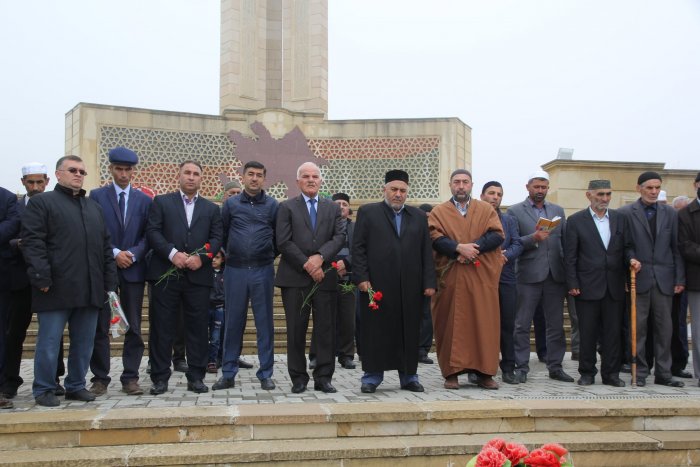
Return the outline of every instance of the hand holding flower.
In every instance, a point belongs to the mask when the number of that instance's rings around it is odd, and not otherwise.
[[[184,253],[178,251],[173,257],[171,261],[176,268],[178,269],[182,269],[186,268],[186,264],[188,257],[188,255]]]
[[[197,270],[202,267],[202,261],[199,255],[189,255],[186,261],[186,266],[188,269],[193,271]]]

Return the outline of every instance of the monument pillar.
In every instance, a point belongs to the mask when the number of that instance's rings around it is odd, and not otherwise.
[[[328,35],[327,31],[328,11],[327,0],[222,0],[221,8],[220,113],[225,114],[227,110],[257,110],[267,108],[280,108],[298,112],[328,113]]]

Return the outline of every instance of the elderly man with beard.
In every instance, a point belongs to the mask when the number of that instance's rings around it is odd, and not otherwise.
[[[401,389],[416,392],[425,391],[417,376],[419,331],[423,307],[423,296],[432,297],[435,292],[435,275],[430,238],[425,214],[418,209],[405,204],[409,187],[409,175],[403,170],[391,170],[385,174],[384,201],[363,205],[358,211],[352,248],[353,256],[353,281],[359,286],[360,295],[362,366],[364,373],[361,380],[361,392],[374,393],[383,380],[384,372],[388,370],[398,370]],[[371,302],[374,292],[380,292],[384,295],[380,302]]]
[[[504,235],[498,215],[490,204],[471,198],[472,182],[471,173],[463,168],[452,172],[449,183],[453,198],[433,208],[428,219],[429,228],[435,254],[435,263],[439,280],[437,293],[434,297],[432,305],[433,324],[438,360],[445,381],[444,386],[448,389],[459,389],[458,375],[468,371],[477,374],[477,384],[484,389],[498,389],[498,384],[492,379],[498,368],[500,321],[498,290],[498,282],[503,264],[502,255],[498,247],[503,243]]]

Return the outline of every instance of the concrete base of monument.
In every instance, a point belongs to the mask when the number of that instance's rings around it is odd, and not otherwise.
[[[333,395],[310,389],[300,394],[292,394],[284,355],[275,357],[275,391],[262,391],[253,370],[241,370],[234,388],[202,394],[187,392],[184,374],[175,372],[165,395],[127,396],[119,391],[120,359],[113,359],[112,382],[106,395],[91,403],[61,400],[60,408],[49,409],[36,406],[31,395],[31,360],[23,361],[24,384],[13,400],[16,408],[0,413],[0,465],[194,465],[198,464],[351,465],[463,465],[494,435],[526,444],[529,449],[547,442],[560,442],[572,452],[575,465],[700,465],[700,390],[696,380],[687,380],[685,389],[649,384],[643,388],[603,386],[598,378],[592,387],[549,380],[547,371],[533,353],[528,383],[516,385],[502,384],[498,391],[482,390],[461,377],[459,390],[446,390],[437,365],[419,365],[419,372],[425,393],[401,391],[395,374],[389,374],[374,394],[360,393],[361,369],[349,370],[337,367],[332,384],[339,390]],[[567,355],[563,366],[570,375],[577,376],[576,365]],[[216,378],[212,373],[205,382],[209,387]],[[141,379],[145,390],[149,385],[148,379]]]

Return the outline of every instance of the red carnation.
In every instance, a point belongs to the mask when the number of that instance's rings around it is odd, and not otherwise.
[[[485,446],[482,450],[477,456],[475,466],[480,467],[502,467],[504,463],[508,461],[507,457],[497,449],[491,446]]]
[[[206,251],[209,252],[211,251],[211,247],[210,243],[206,242],[204,246]]]
[[[213,253],[209,252],[205,255],[209,258],[213,258],[214,257]]]
[[[481,264],[479,260],[475,260],[473,264],[474,264],[475,267],[479,267]]]
[[[373,300],[376,301],[381,301],[383,297],[383,295],[381,291],[375,291],[373,295]]]
[[[506,444],[506,441],[501,438],[497,437],[488,441],[484,446],[485,447],[492,447],[500,451],[502,451]]]
[[[558,458],[553,452],[541,448],[532,451],[524,460],[525,464],[530,467],[559,467],[561,464]]]
[[[557,443],[549,443],[543,445],[541,449],[552,452],[558,456],[560,458],[561,458],[565,457],[568,453],[567,449]]]
[[[332,262],[331,264],[332,268],[337,269],[338,269],[338,263],[336,262]]]
[[[115,324],[119,322],[121,318],[119,316],[115,316],[110,320],[110,324]]]
[[[519,464],[521,460],[528,456],[528,452],[527,448],[523,445],[518,443],[506,443],[504,447],[500,449],[512,463],[510,464],[514,466]]]

